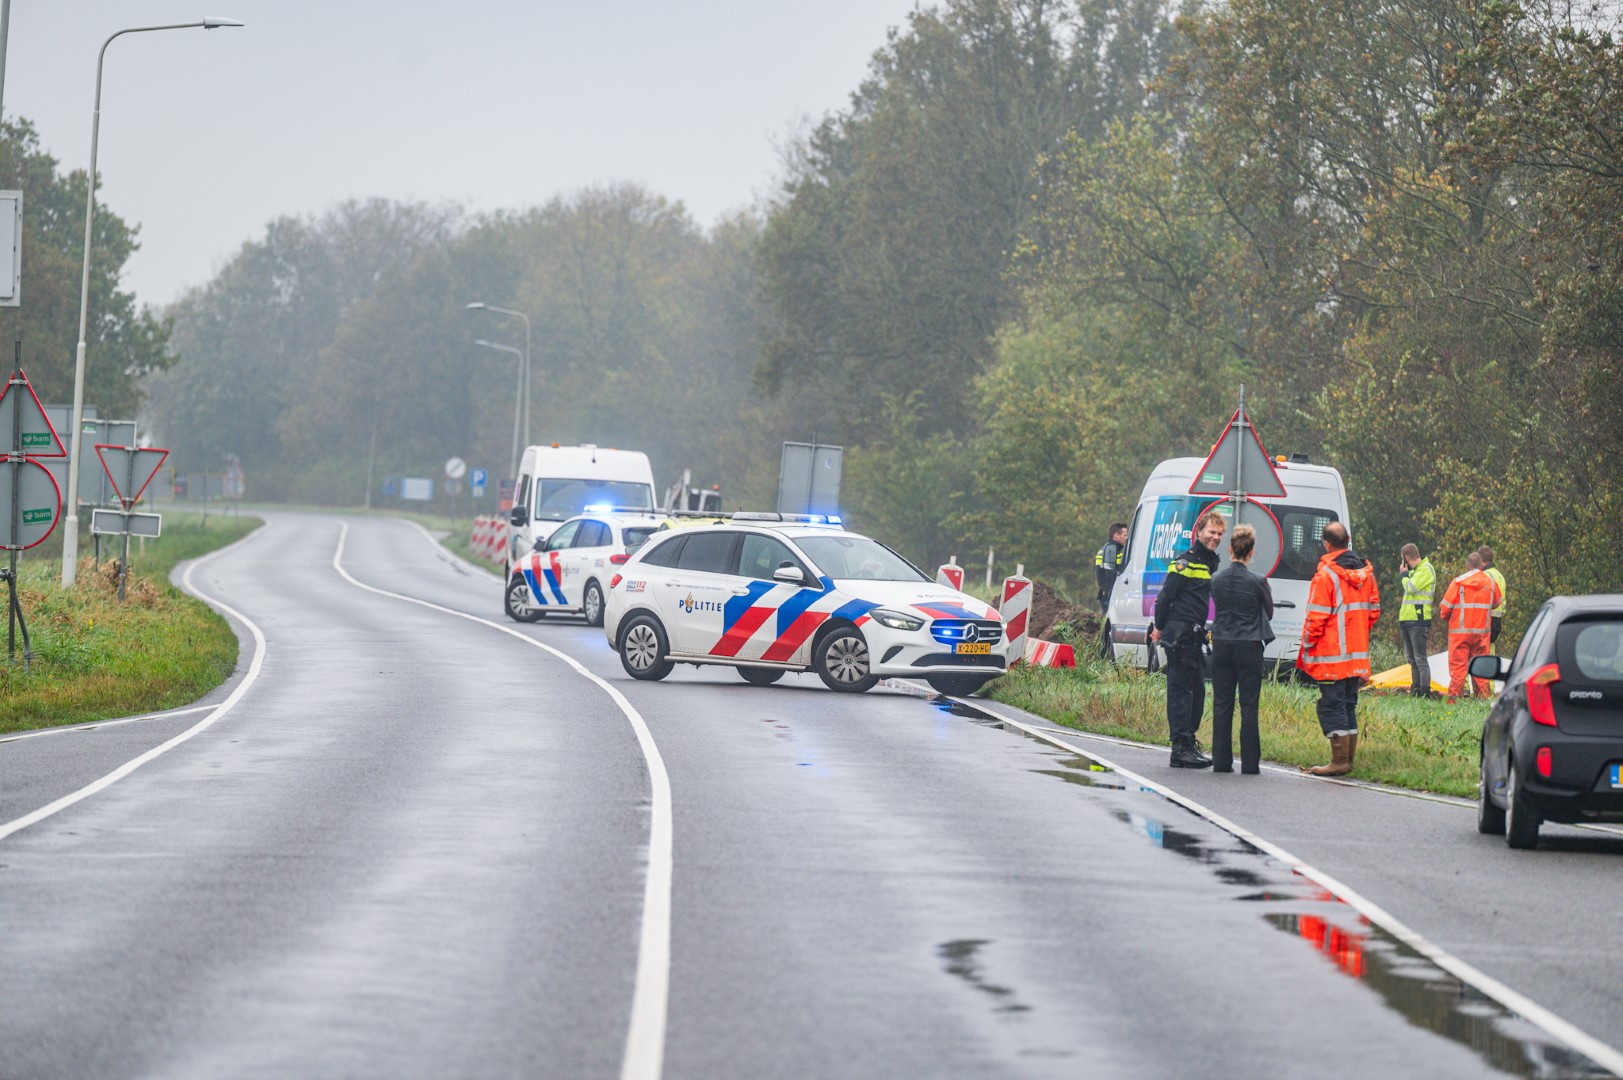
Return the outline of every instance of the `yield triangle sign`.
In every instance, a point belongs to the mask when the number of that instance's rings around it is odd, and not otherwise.
[[[66,457],[66,451],[24,372],[19,368],[0,392],[0,453],[22,452],[29,457]]]
[[[116,493],[127,509],[137,503],[142,493],[170,452],[166,449],[154,448],[131,448],[107,444],[96,444],[95,449]]]
[[[1242,410],[1237,410],[1190,487],[1190,494],[1228,495],[1237,490],[1254,497],[1283,497],[1286,492],[1274,466],[1252,424]]]

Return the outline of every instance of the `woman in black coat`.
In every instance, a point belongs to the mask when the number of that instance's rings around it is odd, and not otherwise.
[[[1212,735],[1212,759],[1215,772],[1233,772],[1232,732],[1235,701],[1238,694],[1241,717],[1241,774],[1260,773],[1260,738],[1258,728],[1258,706],[1263,669],[1263,646],[1274,637],[1270,622],[1274,610],[1268,580],[1251,572],[1248,567],[1255,548],[1255,529],[1246,525],[1236,526],[1230,541],[1231,563],[1213,576],[1211,584],[1215,618],[1211,626],[1214,711]]]

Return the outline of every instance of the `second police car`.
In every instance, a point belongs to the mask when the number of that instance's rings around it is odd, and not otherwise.
[[[576,516],[558,525],[545,539],[534,541],[534,550],[518,557],[509,568],[503,605],[509,617],[519,622],[533,622],[548,614],[580,614],[593,626],[602,625],[607,582],[634,549],[665,524],[665,518],[645,513],[622,513],[605,510]]]
[[[728,523],[657,533],[610,579],[604,626],[628,673],[637,679],[663,679],[677,663],[729,665],[752,685],[769,685],[790,671],[814,670],[828,687],[839,691],[864,692],[885,676],[922,678],[941,693],[968,694],[1006,670],[1008,645],[998,611],[974,598],[936,583],[886,545],[831,524],[774,514],[735,514]]]

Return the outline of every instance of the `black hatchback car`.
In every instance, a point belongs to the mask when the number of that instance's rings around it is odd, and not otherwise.
[[[1623,594],[1552,598],[1537,612],[1512,660],[1492,655],[1475,657],[1469,666],[1472,676],[1507,681],[1485,720],[1482,737],[1478,813],[1479,832],[1505,835],[1512,848],[1535,848],[1542,820],[1569,823],[1599,820],[1623,820],[1623,604]]]

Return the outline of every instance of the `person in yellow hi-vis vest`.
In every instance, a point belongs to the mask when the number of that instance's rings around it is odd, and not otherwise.
[[[1483,545],[1477,553],[1482,562],[1482,569],[1498,586],[1500,596],[1497,605],[1490,610],[1490,631],[1489,640],[1490,650],[1500,637],[1507,598],[1506,582],[1503,573],[1494,566],[1494,552],[1491,546]]]
[[[1399,629],[1405,655],[1411,669],[1411,695],[1424,698],[1432,692],[1427,646],[1437,574],[1428,559],[1423,558],[1415,544],[1409,543],[1402,548],[1400,578],[1402,589],[1402,599],[1399,611]]]

